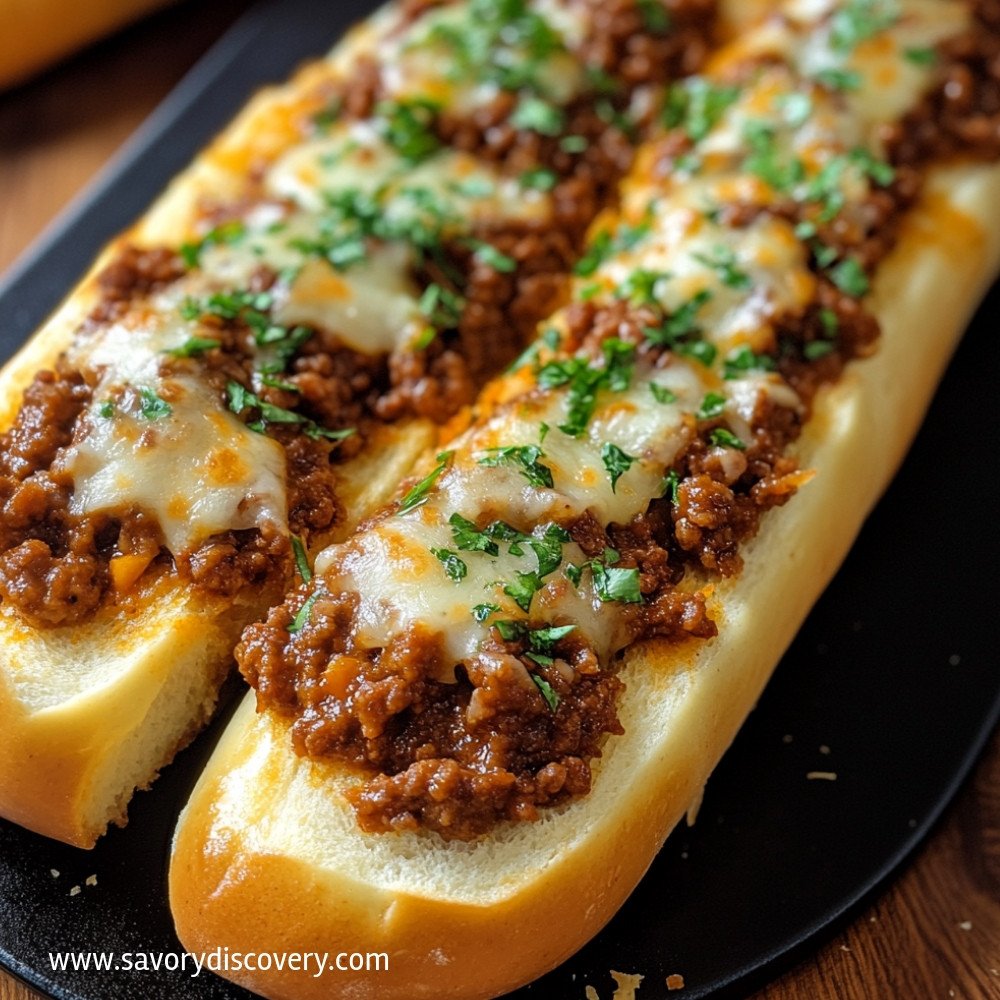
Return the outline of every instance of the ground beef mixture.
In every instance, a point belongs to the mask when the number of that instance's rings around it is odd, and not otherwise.
[[[622,687],[611,663],[601,669],[592,650],[562,639],[542,677],[561,698],[553,713],[538,694],[524,644],[503,641],[494,627],[481,653],[456,668],[455,683],[441,684],[441,638],[414,628],[383,649],[359,652],[351,647],[354,608],[350,596],[318,599],[306,627],[292,635],[287,628],[306,598],[304,590],[246,633],[237,657],[260,703],[290,716],[297,752],[318,757],[333,755],[367,766],[368,774],[350,794],[362,828],[377,831],[425,827],[449,837],[473,838],[504,819],[533,819],[540,808],[588,791],[591,762],[606,735],[622,731],[613,705]],[[740,546],[756,532],[763,512],[786,501],[806,478],[786,451],[799,434],[819,387],[837,379],[847,361],[871,353],[880,331],[857,298],[836,287],[818,261],[816,298],[804,312],[778,319],[770,351],[775,369],[803,400],[801,410],[778,406],[763,393],[750,422],[752,436],[744,451],[714,447],[708,437],[721,420],[699,420],[692,440],[670,469],[674,488],[628,524],[605,527],[589,514],[564,527],[590,559],[611,547],[619,552],[618,566],[637,568],[644,602],[626,609],[635,637],[707,637],[716,633],[702,598],[679,587],[690,569],[729,576],[741,569]],[[942,47],[938,82],[918,109],[883,135],[895,173],[891,185],[875,187],[866,203],[853,216],[818,224],[816,242],[857,260],[869,274],[896,243],[900,218],[918,197],[926,163],[955,153],[993,159],[1000,154],[1000,2],[977,2],[975,30]],[[663,348],[650,345],[642,331],[661,317],[627,303],[580,302],[569,307],[567,351],[587,351],[600,358],[601,344],[612,336],[626,341],[654,365]],[[733,204],[722,210],[726,224],[748,225],[762,209]],[[816,219],[791,201],[766,209],[796,222]],[[684,151],[685,141],[673,136],[665,145],[669,159]],[[831,315],[837,334],[830,351],[815,350],[830,338]],[[593,41],[614,51],[617,42],[610,36]]]
[[[439,636],[415,625],[379,651],[354,649],[350,624],[355,609],[351,596],[318,599],[304,628],[292,636],[287,629],[306,598],[304,588],[287,603],[272,610],[267,622],[249,628],[237,652],[244,673],[270,706],[295,715],[293,738],[298,752],[315,756],[337,754],[379,772],[350,794],[363,828],[373,831],[427,827],[454,838],[471,839],[503,819],[534,819],[538,809],[589,791],[590,761],[599,754],[602,737],[622,731],[614,710],[621,684],[613,674],[601,671],[592,649],[567,637],[556,644],[552,666],[531,665],[558,699],[558,708],[551,710],[521,657],[526,647],[495,638],[457,668],[457,683],[442,683],[447,668]]]
[[[306,539],[332,527],[340,513],[336,485],[336,464],[363,449],[367,430],[376,423],[416,416],[443,423],[471,401],[482,382],[512,360],[533,336],[538,322],[561,304],[588,225],[631,162],[635,125],[622,117],[630,88],[696,69],[704,56],[713,0],[670,0],[667,19],[648,24],[635,0],[599,4],[583,0],[591,26],[582,55],[602,75],[603,98],[588,94],[565,108],[565,134],[574,136],[577,144],[567,149],[560,138],[513,127],[509,119],[518,99],[503,92],[490,105],[464,118],[443,113],[434,121],[439,141],[500,165],[509,174],[543,167],[554,173],[554,221],[544,227],[513,223],[472,233],[516,263],[510,274],[475,258],[465,241],[444,246],[445,268],[427,261],[413,275],[422,286],[434,282],[462,297],[459,321],[420,350],[404,349],[376,358],[344,348],[333,331],[317,330],[292,359],[286,380],[296,391],[267,386],[257,394],[264,403],[295,411],[325,428],[355,427],[358,433],[342,442],[311,440],[284,424],[267,428],[287,449],[290,530]],[[43,374],[30,391],[13,429],[0,441],[0,460],[6,504],[0,532],[0,595],[36,624],[60,625],[82,621],[97,608],[110,587],[109,562],[117,554],[159,549],[157,527],[138,510],[76,517],[69,512],[71,478],[53,469],[60,450],[70,444],[76,420],[90,396],[84,376],[67,372],[51,380]],[[290,548],[281,535],[253,530],[218,535],[176,561],[179,575],[211,591],[231,594],[291,570]],[[97,279],[102,296],[80,335],[94,334],[184,274],[189,262],[171,248],[125,246]],[[251,389],[254,356],[251,330],[242,320],[206,316],[201,322],[220,345],[198,361],[223,396],[231,379]],[[309,95],[303,107],[316,112],[335,99],[340,116],[366,117],[382,97],[380,67],[363,59],[345,89]],[[264,195],[253,171],[245,192],[228,205],[204,205],[205,228],[247,216]],[[266,291],[277,277],[264,266],[252,279],[250,291]],[[404,21],[420,16],[429,6],[417,0],[407,6]],[[306,128],[321,128],[320,114]]]

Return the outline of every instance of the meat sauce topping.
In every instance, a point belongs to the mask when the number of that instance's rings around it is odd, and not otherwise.
[[[527,0],[474,0],[467,4],[404,4],[330,64],[288,112],[295,135],[254,160],[226,200],[205,198],[189,241],[180,247],[124,246],[98,279],[100,299],[55,370],[37,375],[10,430],[0,438],[0,597],[36,626],[73,625],[157,573],[172,572],[207,591],[228,595],[290,578],[294,544],[307,547],[339,521],[337,466],[363,449],[373,427],[415,416],[443,424],[474,399],[478,387],[516,357],[535,334],[538,322],[566,301],[571,273],[593,215],[610,203],[642,132],[650,127],[652,87],[698,67],[707,48],[713,2],[702,0],[531,3]],[[197,488],[230,490],[222,499],[151,495],[150,479],[174,474],[149,456],[177,445],[173,469],[179,476],[197,440],[209,451]],[[233,419],[281,449],[241,440]],[[208,411],[222,428],[214,439],[201,422]],[[112,489],[113,474],[134,483],[131,489]],[[236,469],[243,465],[244,496],[237,496]]]
[[[652,637],[694,642],[716,634],[708,597],[713,579],[740,571],[740,550],[768,509],[783,504],[810,478],[791,453],[820,387],[837,379],[847,361],[872,353],[880,330],[864,303],[876,268],[896,242],[901,216],[917,199],[928,165],[956,155],[994,160],[1000,129],[1000,5],[842,2],[806,12],[797,4],[713,59],[712,72],[666,88],[655,108],[662,130],[640,148],[614,217],[593,229],[567,305],[556,312],[499,392],[507,401],[467,432],[394,505],[317,559],[316,573],[245,635],[236,655],[260,707],[288,718],[296,752],[358,765],[359,781],[348,794],[365,831],[432,830],[447,838],[473,839],[505,820],[528,820],[589,791],[592,765],[607,738],[623,731],[615,707],[626,680],[617,668],[628,645]]]

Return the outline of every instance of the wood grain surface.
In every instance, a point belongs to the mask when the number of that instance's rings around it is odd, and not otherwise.
[[[976,772],[934,834],[894,884],[796,967],[752,995],[754,1000],[1000,1000],[1000,735],[995,737]],[[6,268],[88,181],[198,57],[248,4],[250,0],[216,0],[212,3],[191,2],[165,12],[97,46],[33,82],[0,97],[0,272]],[[0,1000],[28,1000],[33,994],[0,972]],[[655,995],[648,980],[636,997]]]

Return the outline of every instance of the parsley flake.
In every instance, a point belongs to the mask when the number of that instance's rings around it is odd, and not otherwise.
[[[292,535],[291,541],[296,567],[300,576],[304,582],[308,583],[312,577],[312,572],[310,568],[305,547],[302,541],[298,536]]]
[[[859,261],[853,257],[849,257],[842,260],[829,270],[829,274],[831,279],[838,288],[846,294],[854,298],[861,298],[869,292],[870,284],[868,277]]]
[[[719,427],[712,430],[709,435],[709,441],[714,445],[732,448],[743,451],[746,450],[747,445],[727,428]]]
[[[300,608],[293,620],[287,627],[288,634],[295,634],[302,630],[309,620],[314,606],[320,596],[320,591],[316,590],[309,596]]]
[[[220,347],[220,341],[215,339],[192,336],[182,345],[176,348],[166,350],[164,353],[176,358],[190,358],[199,356],[205,352]]]
[[[558,694],[544,678],[535,673],[530,674],[533,681],[539,690],[550,710],[554,713],[556,712],[560,703],[560,698]]]
[[[139,391],[141,402],[140,410],[143,418],[152,421],[162,419],[171,415],[173,408],[152,389],[148,387],[139,387]]]
[[[658,403],[665,404],[671,404],[676,402],[678,397],[672,390],[656,382],[649,382],[649,388],[654,398]]]
[[[555,105],[539,97],[528,95],[521,98],[510,117],[510,124],[515,128],[535,132],[550,137],[559,135],[565,126],[565,117],[563,111]]]
[[[483,623],[493,614],[501,610],[499,605],[492,603],[482,603],[474,606],[471,610],[472,615],[477,622]]]
[[[397,515],[403,515],[424,504],[427,500],[430,491],[447,467],[454,453],[453,451],[444,451],[437,456],[438,465],[426,476],[409,489],[400,501]]]
[[[697,419],[702,420],[707,420],[714,419],[722,415],[726,407],[727,399],[724,395],[712,392],[708,392],[705,396],[696,414]]]
[[[611,483],[612,491],[616,493],[616,485],[621,476],[637,461],[637,457],[628,454],[616,445],[607,441],[601,448],[601,457]]]
[[[455,553],[448,549],[444,548],[432,548],[430,551],[443,565],[446,575],[453,581],[457,583],[466,577],[468,570],[467,564]]]
[[[532,486],[553,488],[553,479],[551,469],[538,460],[545,454],[538,445],[514,445],[487,449],[489,454],[479,460],[479,464],[488,467],[515,467]]]

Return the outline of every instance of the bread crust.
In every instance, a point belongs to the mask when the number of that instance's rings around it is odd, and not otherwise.
[[[510,825],[473,844],[445,843],[432,833],[372,836],[359,831],[343,792],[352,779],[344,766],[295,757],[285,726],[268,713],[255,717],[251,694],[228,729],[178,822],[170,871],[170,901],[180,939],[188,950],[387,952],[390,971],[312,975],[282,972],[229,974],[240,983],[270,998],[489,998],[536,978],[572,954],[612,916],[644,873],[666,836],[694,802],[807,613],[845,556],[870,509],[890,480],[919,424],[953,347],[1000,263],[1000,167],[958,166],[932,172],[919,205],[905,218],[898,246],[879,268],[869,304],[884,330],[875,357],[849,364],[841,380],[823,389],[797,449],[803,465],[819,472],[792,503],[768,514],[757,537],[745,547],[743,574],[716,587],[720,636],[695,648],[650,642],[629,651],[622,674],[627,686],[620,709],[626,735],[609,741],[590,795],[531,824]]]
[[[26,624],[8,607],[0,608],[0,719],[5,737],[0,743],[0,815],[34,831],[79,847],[91,848],[110,822],[123,824],[132,790],[149,786],[159,770],[198,732],[213,712],[220,685],[231,668],[233,648],[243,627],[280,598],[282,581],[231,601],[191,592],[174,580],[160,578],[143,583],[127,603],[104,609],[85,625],[39,631]],[[338,74],[336,59],[308,64],[287,84],[262,90],[211,145],[173,182],[133,227],[110,243],[52,316],[0,371],[0,430],[11,426],[24,390],[38,371],[53,367],[101,296],[96,276],[130,242],[141,246],[176,245],[191,237],[200,201],[231,195],[251,165],[276,159],[296,136],[293,123],[306,93],[318,81]],[[365,453],[342,467],[340,498],[350,516],[316,544],[322,548],[384,500],[432,439],[430,424],[416,421],[378,430]],[[155,760],[137,770],[127,765],[133,746],[172,719],[156,740]],[[350,34],[337,52],[350,52]]]

